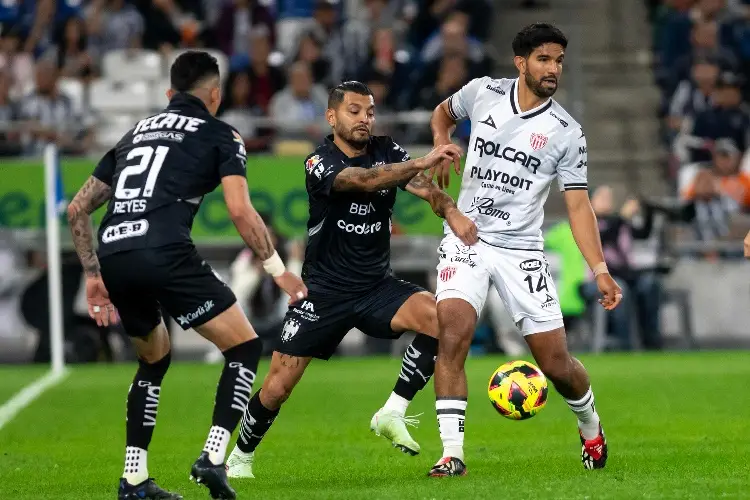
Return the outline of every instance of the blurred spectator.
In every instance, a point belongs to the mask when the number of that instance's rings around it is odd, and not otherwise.
[[[437,60],[447,53],[465,56],[475,64],[482,64],[485,60],[485,54],[481,42],[469,34],[469,17],[466,13],[459,11],[454,11],[442,25],[439,33],[427,41],[421,53],[421,58],[424,63],[428,64]]]
[[[750,145],[750,116],[747,110],[747,106],[742,102],[741,85],[740,79],[736,75],[730,74],[721,74],[712,97],[713,107],[697,113],[694,120],[687,120],[674,145],[675,152],[681,163],[711,161],[711,150],[713,142],[719,138],[732,138],[741,151],[746,151]]]
[[[704,199],[712,199],[714,191],[730,198],[735,204],[736,209],[731,212],[737,211],[737,209],[750,210],[750,173],[739,170],[741,153],[733,139],[724,138],[716,141],[713,149],[712,164],[704,165],[691,165],[681,172],[683,197],[687,200],[693,200],[699,197],[699,191],[703,188]],[[711,190],[706,189],[709,177],[702,175],[699,179],[698,174],[706,170],[712,172],[710,178],[715,185],[715,189]],[[724,202],[723,206],[728,206]]]
[[[257,128],[255,119],[263,115],[263,111],[253,102],[252,85],[250,75],[246,72],[237,72],[230,74],[226,84],[220,117],[225,122],[236,128],[245,141],[245,148],[249,153],[270,150],[271,132],[268,128]]]
[[[10,99],[10,77],[6,72],[0,71],[0,156],[12,156],[20,154],[21,148],[18,134],[15,127],[12,126],[12,122],[16,119],[16,107]]]
[[[303,62],[296,62],[289,68],[289,83],[287,87],[273,96],[270,108],[270,116],[278,121],[276,125],[277,137],[287,139],[301,139],[315,141],[320,140],[327,128],[324,115],[327,108],[327,93],[324,88],[313,83],[311,71],[309,65]]]
[[[93,136],[88,123],[81,117],[75,115],[71,99],[58,89],[58,71],[55,63],[43,60],[38,63],[36,69],[36,87],[34,91],[22,99],[20,103],[19,118],[24,121],[23,126],[24,134],[23,141],[25,153],[41,155],[45,144],[50,141],[55,141],[65,154],[83,154],[89,149]]]
[[[278,61],[272,61],[270,35],[265,27],[260,27],[252,30],[250,37],[250,68],[252,101],[266,114],[270,114],[270,104],[272,97],[286,85],[286,78],[283,70],[279,64],[271,64]]]
[[[142,46],[145,27],[143,17],[137,9],[125,0],[94,0],[87,10],[87,25],[92,49],[96,57],[102,57],[106,52],[131,48],[138,48]]]
[[[339,83],[344,75],[345,70],[344,65],[346,61],[343,56],[346,52],[342,35],[339,19],[339,8],[340,2],[332,3],[332,0],[319,0],[314,11],[314,23],[312,28],[315,32],[322,47],[322,55],[330,64],[328,81]],[[297,46],[299,51],[299,42]]]
[[[619,214],[615,212],[614,197],[612,190],[609,186],[601,186],[594,191],[591,198],[592,207],[597,216],[604,257],[610,272],[623,289],[623,299],[619,307],[607,313],[609,320],[609,329],[614,335],[621,349],[632,350],[631,323],[634,309],[643,348],[656,349],[661,347],[661,337],[659,316],[661,300],[661,286],[654,272],[640,272],[631,265],[633,237],[641,236],[630,222],[640,209],[640,204],[635,200],[630,200],[624,204]],[[596,282],[590,281],[582,287],[583,294],[592,302],[598,296]]]
[[[411,68],[409,62],[409,54],[404,50],[397,50],[393,30],[388,27],[381,27],[372,32],[371,47],[365,65],[357,71],[357,79],[362,80],[368,79],[370,75],[376,74],[390,80],[390,90],[388,100],[391,106],[400,109],[412,109],[413,100],[411,94],[412,83],[410,77]]]
[[[356,73],[364,66],[370,54],[371,40],[376,29],[393,26],[394,21],[393,11],[389,8],[387,0],[364,0],[364,15],[356,16],[351,16],[344,26],[342,32],[345,60],[344,64],[345,70],[344,79],[351,79],[359,77]]]
[[[259,26],[265,26],[272,46],[276,43],[274,16],[267,7],[268,2],[262,2],[258,0],[231,0],[223,4],[219,18],[215,27],[217,47],[229,56],[246,52],[251,30]]]
[[[10,80],[10,96],[14,99],[18,99],[28,92],[29,87],[33,82],[34,73],[33,60],[30,54],[22,51],[24,40],[19,29],[14,28],[5,33],[0,37],[0,71],[6,72]]]
[[[44,58],[48,57],[56,63],[62,77],[80,78],[84,79],[93,75],[93,61],[88,49],[88,38],[86,32],[86,26],[82,18],[76,17],[69,17],[60,27],[55,37],[56,43],[46,52]]]
[[[417,106],[423,109],[431,110],[459,90],[468,80],[468,73],[467,62],[463,57],[456,55],[447,55],[441,59],[438,74],[434,86],[426,87],[421,90],[419,100]]]
[[[204,14],[203,4],[201,0],[133,0],[145,21],[145,30],[143,42],[143,47],[155,50],[159,50],[166,53],[182,45],[192,46],[203,28]]]
[[[378,117],[384,115],[388,115],[393,112],[389,102],[390,90],[390,80],[387,75],[373,71],[364,80],[364,82],[372,92],[376,111],[375,133],[379,135],[389,135],[393,136],[398,135],[397,130],[397,125],[393,123],[389,123],[385,120],[381,121]]]
[[[694,118],[695,114],[711,108],[711,97],[715,89],[720,67],[705,60],[697,60],[692,68],[692,78],[683,80],[679,84],[671,100],[667,122],[669,129],[675,133],[681,129],[683,121],[686,117]]]
[[[300,40],[297,52],[294,58],[293,62],[301,61],[307,63],[311,67],[313,78],[315,83],[332,87],[339,82],[333,83],[331,71],[331,63],[328,59],[324,58],[322,51],[323,47],[321,39],[317,36],[315,31],[311,30],[303,34]]]
[[[277,20],[276,26],[277,36],[277,46],[287,58],[291,58],[296,49],[300,35],[304,30],[316,24],[313,18],[321,15],[321,10],[330,8],[335,16],[342,9],[342,2],[335,0],[277,0],[276,4]]]

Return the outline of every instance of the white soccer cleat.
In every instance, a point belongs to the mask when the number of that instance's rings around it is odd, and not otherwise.
[[[413,456],[419,454],[420,450],[419,444],[412,438],[407,429],[407,425],[416,426],[419,422],[418,418],[402,416],[394,412],[382,408],[372,417],[370,426],[371,430],[378,436],[382,436],[391,441],[393,446],[399,449],[403,452]]]
[[[227,476],[230,478],[254,478],[252,467],[254,459],[254,452],[246,453],[242,452],[236,445],[226,462]]]

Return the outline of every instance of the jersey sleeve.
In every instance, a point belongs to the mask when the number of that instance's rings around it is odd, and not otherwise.
[[[233,175],[246,176],[246,165],[247,157],[243,139],[239,133],[231,127],[227,132],[222,131],[222,139],[218,146],[219,158],[219,164],[218,169],[220,177]]]
[[[479,91],[485,82],[486,77],[481,78],[476,78],[470,81],[448,99],[448,106],[451,117],[456,121],[471,117],[472,110]]]
[[[566,144],[563,156],[559,162],[557,168],[557,172],[559,187],[561,191],[574,190],[588,190],[587,175],[587,146],[584,131],[580,128],[572,130],[565,139]]]
[[[405,162],[411,160],[411,158],[407,151],[392,139],[390,139],[388,143],[388,148],[389,148],[387,156],[388,162],[392,164]],[[408,179],[398,186],[403,190],[405,190],[407,185],[410,181]]]
[[[116,167],[116,162],[115,149],[113,148],[106,153],[99,162],[93,171],[92,176],[110,186],[112,185]]]
[[[348,166],[342,161],[338,160],[334,162],[318,153],[309,157],[305,161],[306,185],[310,195],[317,197],[326,197],[330,195],[336,176]]]

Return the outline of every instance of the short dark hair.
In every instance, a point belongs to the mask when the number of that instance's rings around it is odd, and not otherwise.
[[[534,50],[542,45],[549,43],[555,43],[560,45],[565,49],[568,44],[568,39],[559,29],[552,25],[547,23],[535,23],[525,27],[517,33],[512,43],[513,52],[515,56],[528,57]]]
[[[335,109],[343,102],[345,94],[348,92],[352,92],[361,95],[368,96],[372,96],[373,94],[369,87],[363,83],[358,81],[345,81],[333,88],[329,91],[328,104],[328,109]]]
[[[179,92],[184,92],[192,90],[196,88],[198,84],[211,77],[219,77],[220,73],[218,63],[215,57],[204,51],[188,51],[178,56],[173,63],[170,70],[170,78],[171,88]]]

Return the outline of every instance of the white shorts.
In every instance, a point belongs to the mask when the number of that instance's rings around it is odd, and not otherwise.
[[[458,238],[451,234],[444,238],[438,250],[440,258],[437,268],[438,274],[436,294],[437,301],[453,298],[463,299],[473,306],[479,318],[486,301],[489,285],[493,283],[508,312],[524,335],[554,330],[563,327],[562,315],[556,290],[543,252],[532,250],[516,250],[493,246],[481,241],[470,247],[463,244]]]

